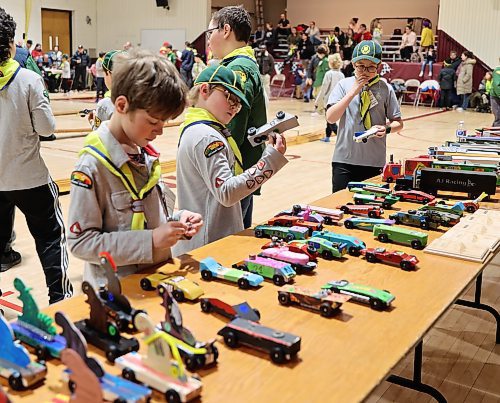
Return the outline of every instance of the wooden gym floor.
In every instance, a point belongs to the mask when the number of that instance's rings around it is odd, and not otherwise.
[[[494,342],[495,327],[491,314],[454,305],[424,338],[423,382],[438,388],[451,402],[500,402],[500,346]],[[289,145],[287,153],[290,163],[264,186],[262,196],[255,198],[254,222],[259,223],[282,209],[289,208],[295,203],[313,201],[331,193],[331,159],[336,138],[332,136],[332,144],[316,141],[323,136],[324,121],[322,117],[310,117],[314,105],[291,99],[279,99],[270,102],[270,117],[281,109],[298,115],[301,126],[287,134]],[[443,141],[453,139],[458,120],[464,120],[468,129],[490,125],[493,119],[491,114],[452,111],[444,112],[424,107],[402,106],[403,118],[408,120],[402,133],[390,135],[388,141],[388,154],[394,154],[395,160],[426,153],[429,145],[440,145]],[[54,180],[68,178],[77,159],[77,154],[83,143],[83,134],[89,129],[86,119],[78,116],[77,111],[95,106],[92,99],[86,99],[81,95],[69,98],[58,94],[52,98],[52,105],[57,121],[56,141],[42,143],[42,154]],[[36,298],[42,307],[47,305],[45,282],[32,239],[26,226],[24,218],[18,211],[15,224],[17,237],[14,248],[22,254],[23,260],[20,265],[1,275],[1,287],[4,292],[13,290],[12,281],[17,275],[32,287]],[[428,402],[433,400],[425,395],[383,382],[366,401],[371,402]],[[500,310],[500,256],[497,256],[485,271],[483,282],[483,302]],[[162,162],[175,160],[178,132],[178,127],[166,127],[161,137],[156,140],[154,145],[161,153]],[[83,263],[70,255],[70,275],[76,293],[80,293],[80,286]],[[394,368],[394,373],[406,377],[412,377],[413,358],[410,354]],[[174,192],[176,183],[175,171],[163,174],[165,179]],[[70,195],[60,197],[64,216],[67,217]],[[16,293],[1,298],[11,303],[17,304]],[[7,317],[13,317],[16,311],[6,309]],[[414,301],[419,304],[425,309],[425,301]],[[467,297],[472,300],[474,294],[469,290]],[[362,370],[363,363],[352,363]],[[373,346],[373,348],[390,348],[390,346]],[[182,121],[182,115],[177,121]]]

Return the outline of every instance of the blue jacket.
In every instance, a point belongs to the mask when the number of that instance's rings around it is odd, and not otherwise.
[[[194,54],[192,50],[188,48],[187,48],[182,51],[181,62],[182,60],[181,67],[181,68],[185,70],[186,71],[191,71],[193,67],[194,63]]]

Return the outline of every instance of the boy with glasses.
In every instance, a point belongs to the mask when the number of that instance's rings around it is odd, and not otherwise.
[[[245,104],[228,126],[235,140],[242,157],[243,169],[248,169],[258,162],[265,146],[252,147],[247,138],[247,130],[251,127],[260,127],[267,122],[264,88],[261,81],[259,68],[253,49],[247,45],[252,29],[250,15],[242,6],[229,6],[221,9],[214,14],[206,32],[208,43],[214,57],[220,60],[221,64],[236,72],[242,79],[245,97],[248,102],[248,106]],[[253,193],[241,200],[244,228],[250,227],[252,222]],[[254,194],[260,194],[257,190]]]
[[[377,72],[381,60],[382,48],[377,42],[370,40],[361,42],[354,48],[352,62],[355,69],[355,76],[346,78],[339,81],[330,95],[328,102],[326,117],[328,122],[332,124],[340,119],[337,136],[337,140],[332,162],[332,193],[344,189],[349,181],[361,181],[380,174],[382,168],[386,161],[386,135],[392,131],[400,131],[403,127],[399,105],[392,87],[380,78]],[[374,127],[378,129],[376,136],[370,139],[365,143],[356,143],[353,139],[354,133],[368,130]]]
[[[241,154],[232,135],[225,127],[244,108],[250,107],[244,93],[244,85],[241,76],[223,65],[206,67],[197,78],[189,95],[189,103],[194,106],[187,109],[182,127],[177,156],[177,192],[179,205],[201,214],[205,219],[205,227],[190,239],[178,244],[173,248],[176,256],[214,241],[243,230],[242,210],[239,202],[260,187],[288,162],[284,155],[286,148],[284,137],[279,134],[271,139],[260,159],[256,164],[246,169],[242,165]]]

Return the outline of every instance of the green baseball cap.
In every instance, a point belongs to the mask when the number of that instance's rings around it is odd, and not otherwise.
[[[364,40],[357,44],[354,48],[351,61],[354,63],[360,60],[369,60],[373,62],[378,64],[381,62],[382,54],[382,49],[381,45],[377,42],[372,40]]]
[[[222,65],[214,65],[206,68],[199,74],[194,83],[195,86],[203,83],[207,83],[211,85],[220,85],[238,97],[243,105],[250,109],[250,106],[244,94],[245,90],[244,88],[243,75],[235,72],[232,70]]]
[[[110,73],[113,69],[113,59],[116,54],[124,52],[121,50],[113,50],[108,52],[107,52],[104,57],[102,64],[103,69],[104,69]]]

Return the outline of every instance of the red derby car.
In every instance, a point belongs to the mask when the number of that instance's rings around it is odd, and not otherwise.
[[[348,214],[367,216],[371,218],[379,218],[383,214],[384,210],[380,206],[368,205],[356,205],[351,203],[347,203],[347,204],[336,207],[345,213]]]
[[[421,191],[415,190],[402,190],[398,191],[394,191],[392,196],[396,196],[400,198],[400,200],[405,201],[412,202],[412,201],[421,203],[426,204],[434,200],[435,196],[429,194]]]
[[[360,251],[361,254],[365,256],[367,261],[371,263],[375,263],[381,261],[387,263],[395,264],[399,265],[402,269],[407,271],[416,269],[416,264],[419,262],[416,256],[407,254],[407,253],[400,251],[389,251],[384,248],[368,248]]]

